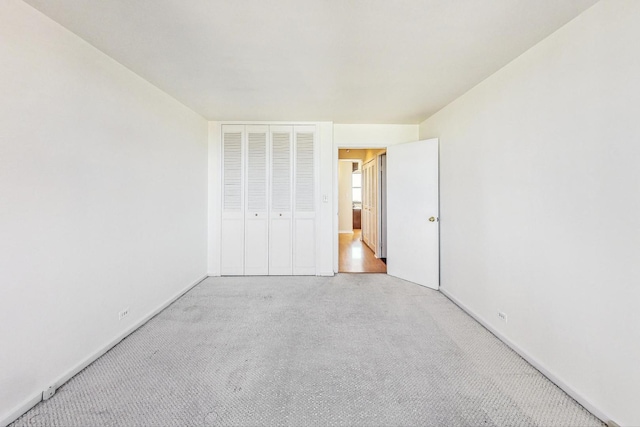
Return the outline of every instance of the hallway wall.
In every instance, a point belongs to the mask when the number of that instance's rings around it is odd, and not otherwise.
[[[352,189],[352,174],[353,162],[347,161],[339,161],[338,179],[339,183],[338,187],[339,199],[338,205],[339,219],[339,232],[353,232],[353,212]]]
[[[441,288],[523,352],[598,415],[622,425],[640,425],[638,401],[640,394],[640,312],[637,305],[640,300],[640,151],[640,51],[636,45],[640,37],[640,2],[619,0],[603,0],[420,125],[420,138],[439,137],[441,145]],[[507,313],[507,322],[500,321],[497,312]]]

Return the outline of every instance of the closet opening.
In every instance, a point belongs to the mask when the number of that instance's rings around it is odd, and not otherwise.
[[[386,257],[386,149],[345,149],[338,149],[338,234],[338,271],[342,273],[387,273]]]

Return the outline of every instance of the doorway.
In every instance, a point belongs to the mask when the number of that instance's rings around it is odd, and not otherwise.
[[[384,251],[386,244],[386,206],[382,205],[386,202],[385,186],[386,182],[386,168],[382,166],[385,158],[386,149],[340,149],[338,153],[338,248],[339,252],[338,271],[345,273],[387,273]]]
[[[439,289],[439,142],[437,138],[382,146],[371,149],[347,149],[344,145],[334,144],[335,173],[334,188],[337,202],[341,196],[347,199],[346,207],[343,199],[343,209],[336,203],[338,210],[334,224],[334,272],[363,271],[370,271],[364,261],[355,269],[345,263],[353,244],[363,245],[353,251],[358,257],[360,248],[363,260],[368,249],[373,253],[374,259],[385,264],[387,274],[433,289]],[[340,213],[345,217],[354,207],[352,196],[354,162],[362,163],[361,179],[362,183],[361,222],[360,237],[351,223],[346,229],[338,226]],[[352,182],[348,185],[339,179],[341,167],[343,176]],[[377,167],[376,173],[367,173],[368,168]],[[339,182],[343,183],[343,193],[339,191]],[[373,195],[369,203],[367,197],[371,196],[372,191]],[[371,157],[378,160],[370,163]],[[344,161],[346,165],[339,166]]]

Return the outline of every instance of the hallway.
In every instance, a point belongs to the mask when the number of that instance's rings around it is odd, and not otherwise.
[[[372,250],[361,241],[361,229],[354,229],[354,234],[344,233],[339,233],[339,272],[344,273],[387,273],[386,264],[380,259],[376,258]]]

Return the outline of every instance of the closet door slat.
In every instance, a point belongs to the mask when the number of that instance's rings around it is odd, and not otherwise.
[[[248,146],[247,150],[248,154],[247,165],[247,211],[266,211],[267,207],[267,188],[268,184],[267,165],[267,132],[248,132]]]
[[[296,212],[315,212],[315,179],[314,133],[310,132],[296,132]]]
[[[281,211],[287,212],[291,211],[291,179],[292,175],[291,168],[291,132],[272,132],[272,170],[271,211]]]
[[[242,132],[225,132],[223,135],[223,157],[224,161],[223,172],[224,191],[223,200],[223,209],[228,212],[238,212],[242,210]]]

